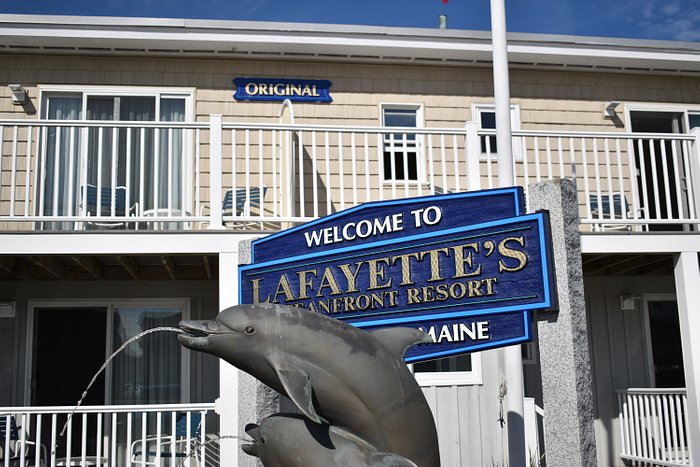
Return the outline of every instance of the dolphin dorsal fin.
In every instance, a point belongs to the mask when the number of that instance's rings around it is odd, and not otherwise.
[[[382,452],[376,452],[371,454],[370,458],[372,467],[417,467],[417,464],[403,456],[394,453]]]
[[[312,397],[312,388],[308,373],[296,369],[282,368],[277,370],[278,377],[286,392],[289,397],[303,414],[311,420],[319,424],[323,421],[314,409]]]
[[[426,333],[418,329],[405,327],[394,327],[390,328],[383,328],[375,330],[369,330],[369,332],[383,344],[391,353],[399,358],[403,358],[405,352],[410,346],[421,343],[428,343],[432,342],[432,338]]]
[[[341,437],[350,442],[359,446],[360,446],[369,451],[376,451],[375,447],[365,440],[343,428],[333,425],[329,425],[329,434],[333,442],[338,441],[334,439],[337,436]]]

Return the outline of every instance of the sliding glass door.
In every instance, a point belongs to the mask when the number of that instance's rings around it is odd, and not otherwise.
[[[43,149],[39,172],[40,176],[38,214],[44,216],[128,217],[138,215],[181,215],[187,210],[189,192],[184,130],[172,127],[164,122],[182,122],[186,120],[189,96],[172,94],[132,95],[113,95],[101,93],[64,93],[45,94],[45,117],[49,120],[59,120],[71,123],[64,125],[49,126],[44,130]],[[70,222],[44,223],[43,228],[60,229],[74,229],[76,224]],[[85,126],[75,125],[75,121],[85,121]],[[133,126],[124,126],[122,122],[134,122]]]
[[[113,404],[142,404],[175,403],[181,402],[180,388],[181,376],[181,346],[174,334],[161,332],[146,336],[131,343],[115,358],[112,371],[111,398]],[[164,326],[177,328],[179,321],[183,319],[181,307],[121,307],[114,307],[113,322],[113,347],[116,349],[133,337],[146,330]]]

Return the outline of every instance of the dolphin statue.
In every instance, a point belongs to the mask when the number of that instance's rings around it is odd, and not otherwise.
[[[391,453],[379,452],[365,441],[342,429],[328,424],[317,424],[300,415],[292,414],[276,414],[262,420],[259,425],[251,424],[246,426],[245,431],[252,439],[252,443],[242,445],[243,451],[250,455],[258,457],[266,467],[303,467],[352,466],[393,467],[416,467],[415,463],[402,456]]]
[[[178,339],[187,348],[212,354],[243,370],[278,392],[289,397],[303,414],[315,423],[327,422],[360,438],[380,452],[386,452],[405,457],[420,467],[437,467],[440,463],[437,435],[433,416],[422,391],[403,360],[404,351],[413,344],[433,341],[426,333],[412,328],[384,328],[372,331],[365,331],[324,315],[294,307],[270,304],[235,306],[222,311],[214,321],[181,321]]]

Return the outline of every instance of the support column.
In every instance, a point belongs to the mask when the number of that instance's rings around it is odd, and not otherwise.
[[[238,410],[239,404],[238,396],[239,372],[235,367],[220,359],[219,364],[219,398],[217,399],[216,410],[219,415],[220,425],[220,432],[222,436],[239,435],[239,430]],[[238,303],[238,280],[237,273],[239,256],[237,252],[219,254],[219,308],[223,310]],[[239,456],[238,439],[221,439],[220,446],[221,465],[228,465],[235,466],[239,465]]]
[[[558,306],[558,311],[539,311],[537,324],[545,420],[545,452],[547,465],[596,467],[596,452],[594,426],[594,408],[580,243],[577,197],[573,181],[561,179],[531,185],[529,191],[529,207],[531,211],[547,209],[550,215]]]
[[[698,259],[698,251],[680,252],[675,261],[674,274],[675,276],[680,328],[688,406],[688,413],[686,419],[688,423],[688,443],[696,466],[700,455],[700,403],[697,392],[700,388],[700,342],[694,334],[700,327],[700,265]]]

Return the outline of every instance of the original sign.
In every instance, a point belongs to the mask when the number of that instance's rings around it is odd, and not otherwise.
[[[479,349],[496,347],[530,340],[528,315],[530,310],[552,307],[548,220],[546,213],[521,215],[522,193],[520,189],[510,188],[366,204],[254,242],[252,246],[253,264],[240,267],[240,303],[276,303],[296,306],[344,320],[358,327],[370,328],[396,325],[419,327],[433,337],[434,344],[412,347],[407,355],[407,361],[420,361]]]
[[[232,80],[236,86],[236,91],[233,97],[237,100],[242,101],[283,101],[287,99],[294,102],[309,102],[328,103],[332,102],[329,90],[332,82],[325,80],[295,79],[275,78],[253,78],[239,77]]]

